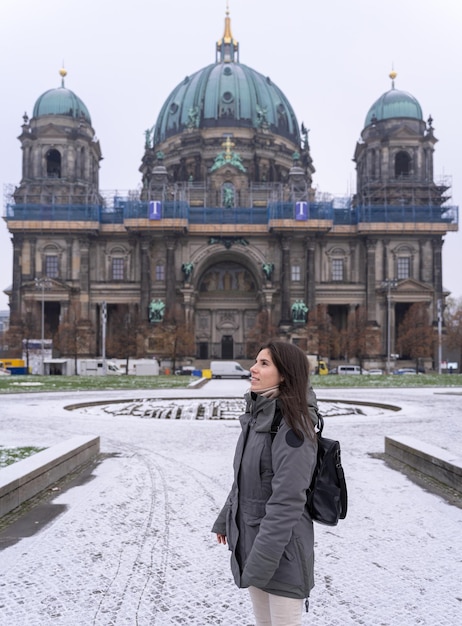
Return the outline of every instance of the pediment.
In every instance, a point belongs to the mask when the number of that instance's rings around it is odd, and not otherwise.
[[[48,294],[52,293],[54,294],[59,293],[63,293],[67,294],[71,292],[71,287],[67,284],[59,279],[49,278],[38,278],[34,280],[25,281],[23,284],[23,287],[30,291],[31,290],[37,290],[38,294],[42,292],[42,285],[41,281],[44,280],[44,292]]]
[[[394,291],[398,293],[407,293],[405,294],[414,293],[418,293],[422,294],[422,292],[429,293],[429,294],[433,292],[433,289],[426,284],[412,278],[399,281],[398,285]]]
[[[404,123],[394,130],[389,133],[389,137],[394,140],[399,139],[406,140],[413,139],[422,139],[422,135],[413,128],[410,127]]]
[[[37,134],[37,139],[50,138],[61,138],[70,139],[70,133],[73,129],[71,124],[68,126],[62,127],[64,126],[53,124],[49,124],[41,128]]]

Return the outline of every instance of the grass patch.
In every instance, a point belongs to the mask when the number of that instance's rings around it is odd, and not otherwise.
[[[23,375],[21,376],[5,376],[0,378],[0,394],[60,391],[88,391],[107,390],[160,389],[185,388],[193,380],[198,380],[197,377],[173,376],[97,376],[43,376]]]
[[[43,450],[45,448],[40,448],[32,446],[29,446],[17,448],[5,448],[2,446],[0,446],[0,468],[2,468],[12,464],[17,461],[24,459],[34,454]]]
[[[430,374],[406,375],[338,375],[312,376],[311,381],[315,389],[326,388],[405,388],[428,387],[437,387],[462,388],[462,374]]]

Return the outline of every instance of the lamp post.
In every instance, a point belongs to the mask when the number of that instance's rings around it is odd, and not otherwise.
[[[44,361],[44,341],[45,319],[45,305],[44,296],[45,288],[49,288],[51,285],[51,281],[46,277],[39,278],[35,278],[35,283],[36,287],[41,289],[41,374],[44,375],[45,374]]]
[[[103,371],[103,375],[107,374],[106,348],[106,341],[107,319],[107,304],[104,300],[101,306],[101,320],[102,342],[102,355]]]
[[[398,279],[387,279],[382,282],[382,287],[387,289],[387,363],[386,368],[387,374],[390,374],[391,364],[391,288],[395,289],[398,283]]]
[[[438,332],[438,374],[441,374],[442,370],[442,300],[439,298],[437,301],[437,310]]]

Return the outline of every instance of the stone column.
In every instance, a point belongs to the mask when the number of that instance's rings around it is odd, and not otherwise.
[[[316,304],[316,292],[315,288],[316,284],[315,275],[315,243],[313,238],[308,238],[306,241],[306,269],[305,292],[305,300],[310,312],[315,310]]]
[[[90,318],[90,312],[89,304],[90,296],[90,243],[88,238],[80,238],[79,242],[80,252],[80,272],[79,276],[81,312],[82,318]]]
[[[31,237],[29,241],[30,249],[30,276],[33,280],[36,276],[36,256],[37,240],[34,236],[32,239]]]
[[[443,238],[432,238],[433,256],[433,285],[436,292],[439,297],[441,295],[443,290],[442,281],[442,254]]]
[[[183,295],[183,302],[185,319],[185,323],[190,329],[194,329],[194,313],[195,295],[193,286],[190,283],[181,290]]]
[[[290,297],[290,237],[281,237],[282,260],[281,275],[280,279],[281,299],[281,314],[280,325],[292,324],[291,316]]]
[[[176,246],[176,242],[174,238],[167,238],[166,243],[167,252],[166,257],[166,300],[165,319],[172,321],[175,317],[175,295],[176,289],[175,266],[175,258],[174,253]]]
[[[14,324],[19,323],[21,312],[20,308],[21,302],[21,283],[22,279],[21,274],[21,255],[23,243],[23,235],[13,234],[12,240],[13,246],[13,275],[12,292],[10,298],[10,324]]]
[[[366,239],[365,246],[366,244],[366,298],[367,318],[368,322],[376,322],[376,271],[375,267],[376,257],[376,250],[377,240]]]
[[[145,239],[141,239],[140,246],[140,315],[141,319],[146,320],[148,319],[149,304],[151,299],[151,263],[150,252],[151,240],[147,238]]]

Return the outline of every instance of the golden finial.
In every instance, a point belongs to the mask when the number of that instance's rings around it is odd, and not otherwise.
[[[59,73],[62,79],[61,86],[64,87],[64,78],[67,76],[67,72],[63,66],[59,71]]]
[[[231,43],[236,46],[237,42],[233,37],[231,30],[231,21],[229,9],[229,4],[228,0],[227,1],[226,6],[226,10],[225,25],[223,37],[218,43],[220,46],[222,43],[229,44]]]
[[[389,74],[389,76],[392,81],[392,89],[394,89],[394,81],[397,76],[397,72],[392,68],[392,70]]]

